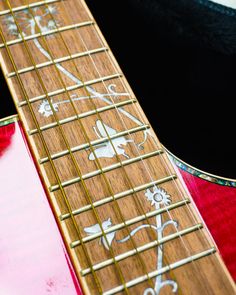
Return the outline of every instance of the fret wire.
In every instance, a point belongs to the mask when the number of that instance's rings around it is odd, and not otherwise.
[[[137,102],[137,100],[135,99],[130,99],[125,101],[124,101],[110,105],[103,107],[97,109],[97,113],[98,111],[99,113],[114,109],[114,108],[118,107],[118,108],[123,106],[131,104]],[[81,113],[78,115],[63,119],[59,120],[59,122],[61,125],[75,121],[79,118],[81,119],[92,115],[96,114],[96,110],[92,110],[87,112]],[[57,124],[58,123],[54,122],[47,125],[40,127],[41,131],[44,131],[57,126]],[[37,133],[38,132],[37,129],[32,129],[34,130],[29,130],[28,133],[29,135],[33,135]]]
[[[199,224],[189,227],[173,234],[168,235],[159,240],[155,240],[151,242],[141,246],[136,249],[128,251],[122,254],[117,255],[115,258],[117,261],[121,261],[130,257],[136,255],[136,251],[140,253],[146,251],[164,244],[177,238],[188,234],[201,229],[203,228],[203,226],[200,222]],[[103,261],[92,266],[93,270],[97,271],[108,266],[113,264],[113,260],[112,259],[108,259],[104,261]],[[92,272],[92,268],[82,269],[81,274],[84,276],[89,274]]]
[[[62,0],[43,0],[45,1],[41,1],[34,3],[29,4],[30,7],[33,8],[34,8],[45,5],[46,4],[50,4],[61,1]],[[28,7],[28,5],[25,5],[21,6],[12,8],[12,12],[18,12],[22,10],[26,10]],[[5,14],[10,14],[11,12],[11,10],[10,9],[6,9],[8,10],[0,11],[0,16],[7,15]]]
[[[156,216],[171,210],[178,208],[187,204],[188,203],[190,203],[190,199],[186,198],[187,199],[172,204],[165,207],[148,212],[143,215],[127,220],[126,221],[119,224],[117,224],[108,228],[104,230],[105,235],[124,228],[127,226],[129,226],[145,220]],[[103,236],[103,232],[99,232],[94,234],[87,236],[82,239],[84,243],[86,243]],[[75,248],[81,244],[81,239],[77,241],[71,242],[70,246],[72,247],[70,248]]]
[[[86,86],[90,86],[90,85],[105,81],[120,77],[122,75],[119,73],[115,73],[117,74],[114,74],[100,78],[99,78],[84,82],[81,84],[77,84],[70,86],[65,87],[51,92],[47,92],[44,94],[30,99],[29,102],[32,103],[45,99],[48,97],[52,97],[56,95],[66,93],[69,91],[76,90],[82,88]],[[26,105],[26,102],[24,101],[18,104],[19,107]],[[36,68],[35,70],[37,70]]]
[[[142,125],[144,126],[140,126],[123,131],[110,136],[110,139],[114,139],[120,137],[140,131],[145,130],[150,128],[150,126],[148,125]],[[87,143],[74,147],[72,147],[71,150],[72,152],[76,152],[89,148],[89,143]],[[64,151],[56,153],[52,155],[51,155],[53,160],[57,159],[61,157],[69,154],[69,152],[68,150],[64,150]],[[104,143],[108,141],[108,137],[104,137],[90,142],[91,145],[95,146],[99,144]],[[44,157],[44,158],[39,159],[39,163],[42,164],[48,162],[48,157]]]
[[[85,89],[97,113],[97,114],[101,121],[106,134],[112,146],[115,153],[117,159],[121,164],[127,178],[128,179],[130,178],[129,177],[124,169],[116,150],[105,127],[103,122],[92,99],[91,98],[87,88],[85,86]],[[113,190],[104,173],[101,165],[99,159],[98,159],[96,154],[93,149],[93,145],[92,147],[90,143],[90,147],[94,155],[97,164],[102,173],[103,179],[104,179],[109,191],[112,195],[114,197],[114,193]],[[114,198],[114,201],[114,202],[117,209],[120,217],[124,221],[123,215],[118,204]],[[143,261],[142,257],[139,256],[139,260],[146,273],[147,273],[146,265]],[[71,54],[61,34],[60,35],[60,36],[67,50],[69,55]],[[136,245],[127,228],[128,233],[130,236],[130,240],[136,249]],[[75,114],[77,113],[73,101],[72,101],[69,96],[70,101],[75,112]],[[74,65],[79,76],[80,76],[80,73],[73,59],[72,62]],[[85,130],[81,122],[81,126],[87,138],[87,135]],[[151,280],[148,280],[151,287],[152,287],[153,283]],[[52,18],[53,20],[54,18],[49,10],[49,11]],[[135,198],[135,203],[137,203],[136,200]],[[78,120],[80,121],[79,117]],[[112,249],[111,247],[108,248]],[[126,287],[125,290],[127,291]],[[132,188],[132,183],[131,186]],[[143,210],[142,206],[141,207]]]
[[[80,177],[82,176],[81,171],[77,162],[74,156],[71,152],[69,143],[63,130],[61,125],[59,123],[57,115],[54,109],[51,101],[49,97],[40,74],[39,75],[38,69],[34,68],[39,79],[41,85],[46,95],[51,108],[53,113],[54,118],[57,122],[61,134],[64,142],[67,148],[70,152],[70,156],[74,165],[76,172]],[[61,74],[55,62],[52,54],[45,39],[42,35],[41,29],[38,24],[33,13],[29,7],[29,10],[34,20],[35,25],[38,29],[41,35],[51,60],[52,60],[56,71],[57,71],[58,77],[63,87],[66,91],[66,94],[73,108],[76,115],[78,115],[76,109],[67,89],[65,84],[61,76]],[[93,207],[93,212],[97,220],[102,233],[107,244],[111,255],[114,259],[114,252],[112,246],[110,245],[102,227],[102,222],[98,214]],[[119,277],[123,285],[125,285],[125,280],[123,274],[119,265],[117,262],[114,262],[115,267]],[[82,178],[81,179],[82,184],[90,203],[92,204],[92,200],[87,187]],[[89,139],[85,129],[80,119],[78,117],[78,121],[82,130],[88,141]],[[34,60],[31,56],[29,51],[29,56],[31,57],[31,61],[34,66],[37,66]],[[96,160],[98,166],[102,171],[102,168],[98,160]],[[92,146],[90,147],[96,158],[96,154]],[[129,294],[129,291],[125,288],[126,293]],[[72,62],[74,61],[72,58]],[[79,81],[83,81],[82,79]],[[28,46],[27,49],[28,52]],[[84,82],[81,83],[84,84]]]
[[[117,200],[133,194],[144,190],[152,187],[156,185],[162,184],[171,180],[175,179],[177,177],[174,173],[173,175],[154,181],[143,185],[138,186],[128,190],[114,195],[114,198]],[[108,197],[100,200],[99,200],[93,203],[94,208],[95,207],[98,207],[111,202],[113,201],[113,197],[111,196]],[[72,211],[72,214],[75,216],[90,210],[92,208],[91,205],[87,205],[79,209]],[[61,215],[60,219],[63,220],[64,220],[71,217],[70,213],[66,213],[66,214]]]
[[[153,152],[152,152],[133,158],[119,162],[103,168],[100,167],[99,169],[69,180],[62,182],[62,186],[65,187],[66,187],[79,182],[102,174],[107,172],[123,167],[121,166],[126,166],[140,161],[145,159],[153,157],[161,154],[162,152],[163,154],[163,150],[158,150]],[[58,183],[49,187],[50,192],[53,192],[59,189]],[[113,196],[114,198],[114,193]]]
[[[66,26],[60,27],[56,29],[49,30],[45,32],[42,32],[42,36],[47,36],[53,34],[62,32],[74,29],[77,29],[85,26],[89,26],[94,24],[94,21],[87,21],[79,23],[78,23]],[[16,44],[23,43],[30,40],[35,39],[41,36],[40,33],[34,33],[36,34],[25,36],[24,38],[20,38],[9,41],[5,43],[1,43],[0,46],[0,48],[4,48],[6,46],[11,46]]]
[[[175,269],[183,266],[196,260],[206,257],[215,253],[216,253],[216,248],[213,247],[209,249],[201,252],[190,257],[185,258],[171,264],[149,273],[149,278],[154,278],[160,275],[168,272]],[[126,287],[129,288],[141,283],[147,281],[147,274],[143,276],[139,277],[126,283]],[[123,291],[124,290],[124,286],[122,285],[117,287],[116,287],[103,293],[103,295],[112,295]]]
[[[65,56],[60,58],[54,59],[55,63],[59,63],[67,61],[69,61],[72,59],[74,59],[97,53],[99,53],[109,50],[105,47],[95,49],[86,51],[70,55],[72,56]],[[53,62],[51,61],[46,61],[48,62],[41,63],[36,65],[36,68],[39,69],[53,65]],[[35,67],[32,66],[28,67],[18,70],[18,74],[22,74],[34,70],[34,68]],[[16,76],[16,72],[12,72],[6,75],[8,76],[6,77],[11,78],[15,76]]]
[[[24,86],[24,85],[20,77],[17,72],[17,78],[17,79],[23,92],[28,104],[30,112],[32,116],[33,120],[39,131],[40,138],[42,142],[44,150],[45,150],[48,156],[54,174],[60,186],[60,190],[69,212],[73,212],[69,202],[67,198],[64,190],[61,186],[61,184],[60,179],[55,166],[50,156],[50,153],[47,145],[42,133],[39,128],[39,125],[32,107],[29,101],[29,98]],[[5,45],[6,51],[11,63],[13,67],[16,72],[18,70],[13,57],[11,53],[7,44],[6,39],[2,31],[1,27],[0,26],[0,31],[1,37]],[[87,249],[82,242],[82,248],[85,255],[86,261],[87,259],[88,264],[92,266],[91,260],[88,253]],[[100,283],[96,274],[93,270],[92,273],[94,279],[97,287],[100,294],[102,290]],[[82,238],[82,236],[75,220],[73,216],[72,217],[72,221],[76,231],[79,237]],[[59,222],[58,224],[61,230],[61,232],[65,240],[66,240],[66,238],[63,232],[62,226],[61,226]],[[67,249],[69,254],[70,254],[69,247],[68,249],[68,244],[64,243]],[[55,210],[53,206],[52,207],[56,217],[58,218],[58,217]],[[72,261],[73,263],[73,257],[70,255]],[[8,5],[11,10],[11,6],[9,3]],[[75,271],[78,273],[77,269],[75,267]],[[18,27],[17,21],[15,21],[15,22]],[[11,12],[13,16],[14,18],[14,14]],[[49,199],[49,200],[51,204],[51,200]]]

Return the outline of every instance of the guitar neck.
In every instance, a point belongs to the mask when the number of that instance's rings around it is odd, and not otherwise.
[[[45,187],[66,246],[85,294],[168,294],[174,292],[181,294],[233,294],[234,286],[217,251],[211,238],[196,210],[191,198],[180,177],[174,169],[150,125],[84,1],[80,0],[48,0],[39,2],[16,0],[6,0],[0,4],[1,34],[1,65],[14,100]]]

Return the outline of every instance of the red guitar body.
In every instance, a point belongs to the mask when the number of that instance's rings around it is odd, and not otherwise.
[[[45,192],[27,144],[26,138],[17,117],[13,117],[0,122],[0,182],[1,186],[0,203],[1,216],[0,221],[0,294],[9,295],[19,295],[32,294],[36,295],[51,294],[69,295],[76,294],[82,294],[79,283],[76,278],[51,209]],[[173,158],[177,168],[190,192],[194,201],[218,247],[226,265],[235,281],[236,278],[236,237],[235,233],[236,215],[236,181],[219,178],[201,172],[190,167],[177,159]]]

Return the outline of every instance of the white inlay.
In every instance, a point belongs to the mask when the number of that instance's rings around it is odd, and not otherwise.
[[[124,148],[121,146],[124,146],[128,144],[126,143],[133,142],[133,140],[128,140],[123,136],[108,141],[95,146],[95,150],[89,154],[89,160],[95,160],[95,154],[97,158],[111,158],[115,156],[116,154],[125,156],[126,158],[130,158],[129,157],[125,152]],[[108,137],[113,136],[118,133],[117,132],[117,131],[99,120],[96,121],[96,126],[93,127],[94,130],[96,134],[99,139]]]
[[[110,232],[112,233],[107,234],[105,239],[105,236],[102,236],[99,241],[99,243],[103,245],[108,251],[110,246],[115,236],[115,232]],[[92,235],[94,234],[101,233],[102,231],[100,226],[98,225],[100,224],[96,224],[94,225],[89,227],[85,227],[84,230],[88,235]],[[112,226],[111,218],[108,218],[107,220],[102,223],[102,229],[105,230]]]
[[[110,218],[102,223],[102,228],[106,235],[102,235],[102,231],[100,225],[96,224],[92,226],[84,228],[84,231],[90,236],[96,234],[94,238],[97,234],[100,238],[100,242],[108,251],[111,246],[113,241],[114,241],[117,230],[111,228],[115,227],[113,226]],[[124,243],[131,239],[137,232],[145,228],[149,228],[155,231],[157,235],[157,241],[161,241],[163,238],[163,231],[167,226],[172,225],[176,228],[178,227],[178,223],[174,220],[169,220],[163,223],[162,222],[162,214],[155,215],[156,220],[156,224],[143,224],[137,227],[131,231],[128,235],[123,238],[118,240],[116,238],[116,243]],[[171,203],[171,198],[164,189],[154,186],[152,190],[147,188],[145,195],[148,201],[150,201],[152,206],[154,206],[157,211],[162,207],[169,206]],[[156,276],[154,288],[148,288],[144,290],[143,295],[158,295],[163,287],[167,286],[171,286],[172,292],[176,293],[178,286],[176,282],[172,280],[162,280],[162,273]],[[156,271],[163,269],[163,245],[157,246],[157,264]],[[112,227],[108,230],[106,230],[110,227]],[[113,231],[109,232],[111,230]]]

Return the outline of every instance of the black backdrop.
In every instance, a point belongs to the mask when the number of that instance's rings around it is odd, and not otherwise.
[[[144,10],[139,0],[114,1],[98,0],[100,1],[86,0],[104,34],[121,67],[125,74],[142,106],[161,140],[169,150],[188,163],[206,171],[227,177],[236,178],[235,163],[235,107],[232,103],[235,101],[236,55],[223,53],[203,46],[186,38],[179,39],[171,28],[171,24],[162,16],[161,22],[158,21],[158,15],[153,14],[152,7]],[[1,95],[0,118],[15,113],[15,110],[1,75]]]

